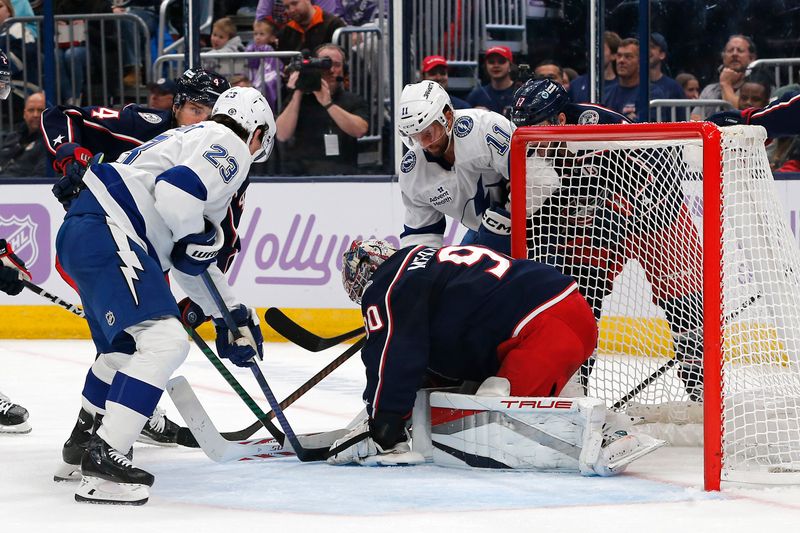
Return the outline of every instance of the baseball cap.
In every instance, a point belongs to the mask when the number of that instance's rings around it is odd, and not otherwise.
[[[159,79],[147,85],[150,91],[156,91],[165,94],[176,94],[178,89],[177,85],[174,80],[166,78],[159,78]]]
[[[434,68],[440,66],[448,66],[446,59],[442,56],[438,55],[430,55],[432,56],[427,56],[423,59],[421,71],[425,73]]]
[[[510,62],[513,62],[513,58],[512,53],[509,47],[505,46],[495,46],[486,50],[485,56],[488,57],[493,54],[502,56]]]
[[[663,35],[657,32],[652,32],[650,35],[650,39],[651,43],[657,46],[666,54],[668,53],[668,46],[666,40]]]

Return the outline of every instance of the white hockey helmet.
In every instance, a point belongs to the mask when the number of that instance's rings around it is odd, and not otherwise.
[[[453,110],[449,95],[438,82],[427,80],[418,83],[405,85],[401,94],[397,124],[399,133],[403,142],[409,149],[413,149],[417,144],[415,137],[435,122],[440,122],[449,137],[453,128],[448,128],[447,120],[444,113],[446,108]]]
[[[264,97],[257,89],[250,87],[232,87],[221,94],[214,105],[211,115],[212,117],[218,114],[228,116],[244,128],[249,134],[246,144],[249,145],[257,129],[262,126],[264,130],[261,149],[253,155],[253,162],[265,161],[271,152],[274,142],[276,126],[272,110]]]

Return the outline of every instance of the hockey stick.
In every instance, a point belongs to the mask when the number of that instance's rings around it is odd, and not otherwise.
[[[282,401],[279,405],[281,409],[285,409],[291,405],[312,388],[335,370],[361,349],[365,341],[365,338],[361,338],[343,353],[310,378]],[[233,432],[221,433],[223,438],[234,441],[248,439],[260,429],[263,425],[260,420],[242,430]],[[178,433],[177,442],[183,446],[192,447],[198,447],[199,443],[193,438],[191,433],[188,428],[181,428]],[[272,419],[275,415],[274,411],[270,411],[265,417]]]
[[[651,383],[657,379],[678,363],[676,356],[665,363],[638,385],[632,389],[623,397],[611,406],[611,410],[616,410],[622,407],[628,403]],[[747,309],[751,305],[763,296],[759,293],[751,297],[738,308],[725,317],[725,321],[731,321]]]
[[[47,299],[79,317],[85,318],[84,311],[79,307],[64,300],[27,280],[23,280],[23,283],[26,288],[39,295]]]
[[[249,367],[272,409],[285,435],[301,462],[317,461],[326,459],[328,450],[323,451],[304,448],[297,438],[295,433],[289,424],[279,404],[256,361],[254,359]],[[233,336],[236,342],[240,341],[243,337],[219,292],[207,271],[199,274],[214,301],[227,327]],[[365,434],[363,438],[369,436]]]
[[[266,310],[264,317],[266,322],[281,335],[295,344],[309,351],[316,352],[324,350],[337,345],[364,332],[364,328],[360,327],[353,330],[334,337],[327,338],[321,337],[313,333],[299,325],[286,315],[279,308],[271,307]]]
[[[276,439],[283,443],[285,436],[271,421],[250,396],[196,331],[188,326],[184,326],[184,328],[205,356],[244,402],[251,411],[259,420],[259,424],[266,428]],[[185,435],[180,439],[187,445],[192,444]]]
[[[178,410],[197,439],[202,450],[214,462],[223,462],[271,458],[296,455],[291,447],[286,446],[277,439],[259,439],[248,441],[232,442],[226,439],[219,433],[186,379],[182,375],[169,380],[167,390]],[[317,450],[319,454],[326,452],[335,441],[345,435],[350,430],[341,429],[323,433],[297,436],[305,446]]]

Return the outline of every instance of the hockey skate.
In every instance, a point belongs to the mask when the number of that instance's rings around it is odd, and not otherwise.
[[[665,445],[666,441],[661,440],[642,434],[633,434],[623,430],[618,430],[613,433],[604,435],[599,459],[594,466],[595,472],[601,476],[612,476],[622,473],[631,462]]]
[[[54,475],[54,482],[69,482],[81,480],[81,459],[91,438],[99,427],[103,419],[103,415],[97,415],[93,417],[89,412],[81,408],[76,424],[70,436],[64,444],[62,450],[62,463],[57,469]],[[133,447],[127,455],[128,460],[133,460]]]
[[[17,404],[12,403],[8,397],[0,393],[0,433],[7,433],[22,434],[29,433],[32,429],[28,421],[29,414],[25,408]]]
[[[81,461],[82,478],[81,483],[75,494],[75,501],[82,502],[104,504],[131,505],[142,505],[148,501],[149,495],[149,487],[154,483],[154,476],[144,470],[135,467],[125,455],[113,448],[97,435],[94,435],[89,442]]]
[[[143,428],[137,442],[161,446],[177,446],[177,436],[180,426],[166,417],[165,410],[157,406],[155,411]]]

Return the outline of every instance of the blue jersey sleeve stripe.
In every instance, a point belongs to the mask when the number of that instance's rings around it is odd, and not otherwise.
[[[404,230],[400,236],[402,238],[408,235],[431,234],[437,234],[444,235],[446,228],[446,221],[444,217],[435,223],[430,225],[418,228],[413,228],[404,225]]]
[[[117,171],[109,164],[101,164],[92,167],[92,171],[98,179],[102,182],[110,196],[124,211],[130,221],[133,228],[136,233],[146,245],[148,255],[152,258],[160,265],[160,261],[154,248],[147,237],[146,223],[132,195]]]
[[[194,197],[202,201],[206,201],[208,196],[207,189],[197,174],[187,166],[179,165],[168,170],[160,174],[156,179],[156,183],[164,181]]]

